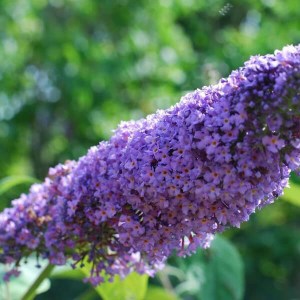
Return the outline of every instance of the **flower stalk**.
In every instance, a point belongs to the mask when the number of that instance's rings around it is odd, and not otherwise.
[[[42,282],[49,277],[55,266],[51,264],[48,264],[45,268],[36,279],[26,292],[21,299],[22,300],[32,300],[36,294],[36,291]]]
[[[125,276],[133,270],[152,275],[174,251],[179,255],[188,255],[200,247],[208,247],[215,234],[233,226],[237,227],[258,209],[274,201],[288,184],[290,172],[300,170],[300,46],[288,46],[272,55],[252,57],[244,66],[216,85],[198,89],[186,95],[175,106],[138,121],[122,122],[109,141],[103,142],[89,150],[87,154],[77,161],[70,161],[50,169],[48,176],[42,184],[33,185],[29,193],[13,201],[13,206],[0,214],[0,263],[13,263],[35,251],[53,265],[64,265],[68,259],[74,260],[73,267],[80,266],[87,260],[93,266],[88,280],[95,286],[104,280],[104,275],[111,279],[116,274]]]

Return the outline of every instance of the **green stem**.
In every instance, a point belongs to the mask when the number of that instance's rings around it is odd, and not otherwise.
[[[44,279],[48,278],[55,266],[51,264],[48,264],[46,267],[40,274],[27,291],[21,299],[22,300],[32,300],[35,295],[35,293],[40,284],[42,283]]]

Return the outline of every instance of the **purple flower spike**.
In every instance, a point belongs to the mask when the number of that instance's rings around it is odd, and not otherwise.
[[[13,207],[5,209],[0,215],[0,263],[18,262],[33,252],[57,265],[65,264],[68,259],[73,261],[73,267],[79,266],[88,259],[92,264],[91,276],[87,281],[97,284],[103,281],[103,270],[111,278],[116,274],[125,276],[133,270],[152,275],[154,270],[161,266],[168,256],[174,251],[181,255],[189,254],[199,247],[208,247],[215,233],[220,232],[231,226],[237,227],[259,208],[273,202],[287,185],[290,172],[300,170],[300,46],[288,46],[272,55],[252,57],[244,66],[216,85],[197,90],[184,96],[178,104],[165,111],[160,111],[139,121],[122,122],[110,140],[92,148],[77,162],[67,162],[52,169],[43,184],[33,185],[29,193],[13,201]]]

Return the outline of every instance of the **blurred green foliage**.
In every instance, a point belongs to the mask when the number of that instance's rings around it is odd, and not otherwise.
[[[204,299],[215,300],[239,300],[243,299],[244,291],[244,269],[242,259],[234,246],[230,242],[223,238],[217,236],[212,243],[210,247],[206,250],[199,249],[197,253],[184,259],[176,257],[170,258],[169,263],[177,268],[177,273],[172,273],[177,276],[177,280],[174,280],[175,290],[176,294],[180,295],[185,299],[191,299],[200,300]]]
[[[300,42],[300,13],[298,0],[247,0],[243,1],[205,0],[114,0],[1,0],[0,5],[0,149],[0,162],[1,178],[14,175],[44,178],[49,167],[67,159],[76,159],[85,153],[88,147],[108,138],[120,120],[137,119],[173,104],[188,90],[214,83],[242,64],[251,55],[268,53],[287,44],[296,44]],[[287,202],[280,201],[256,214],[242,229],[228,231],[227,235],[235,243],[242,255],[245,265],[245,299],[299,299],[300,269],[299,219],[300,213],[300,202],[299,181],[295,177],[291,189],[287,194]],[[67,299],[63,286],[69,286],[73,291],[86,293],[86,300],[96,295],[70,280],[52,279],[53,285],[48,294],[38,296],[38,299]],[[9,205],[9,200],[16,197],[28,187],[28,182],[6,191],[5,195],[1,195],[1,207]],[[197,295],[188,294],[185,299],[198,299]],[[70,299],[75,298],[75,294],[69,291]],[[153,283],[162,285],[158,279],[154,279]]]
[[[46,262],[42,262],[40,268],[35,268],[36,264],[36,258],[30,257],[25,265],[22,266],[22,272],[20,276],[11,278],[10,282],[4,283],[1,279],[8,270],[7,265],[0,264],[0,300],[20,300],[27,290],[29,286],[33,283],[42,271],[41,267],[45,267]],[[45,279],[39,286],[36,290],[35,294],[45,293],[50,287],[50,279]]]

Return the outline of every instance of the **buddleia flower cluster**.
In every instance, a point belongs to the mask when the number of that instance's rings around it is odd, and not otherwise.
[[[91,274],[87,280],[96,285],[103,281],[103,274],[111,278],[116,274],[123,276],[134,270],[141,273],[153,274],[171,254],[185,255],[193,252],[199,247],[208,247],[215,234],[233,226],[237,227],[248,218],[255,210],[273,202],[288,184],[290,172],[298,170],[300,165],[300,46],[288,46],[272,55],[252,57],[242,68],[232,72],[228,79],[223,79],[216,85],[198,89],[184,96],[178,104],[166,110],[160,110],[144,119],[138,121],[122,122],[109,141],[104,141],[92,148],[76,162],[70,161],[50,169],[48,176],[43,183],[33,185],[29,193],[12,202],[12,207],[4,210],[0,215],[0,263],[16,265],[8,275],[16,273],[19,262],[33,253],[55,265],[63,265],[71,261],[74,268],[87,261],[91,263]]]

